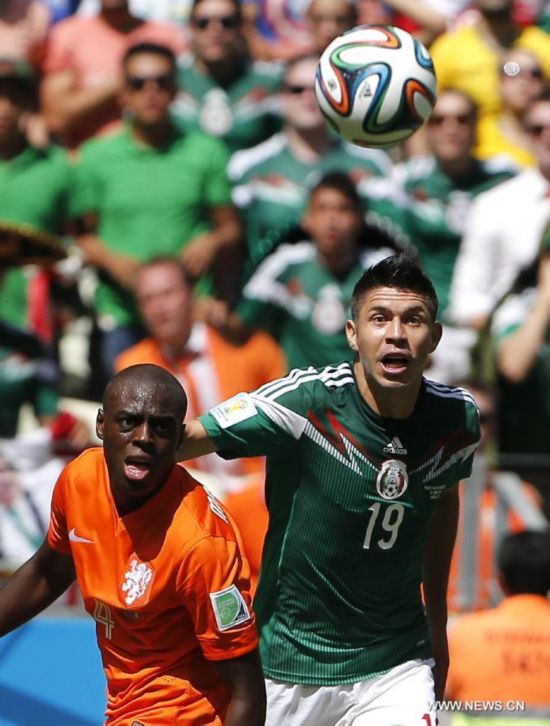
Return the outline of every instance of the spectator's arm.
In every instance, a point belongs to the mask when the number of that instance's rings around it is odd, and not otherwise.
[[[32,558],[14,573],[0,591],[0,636],[5,635],[31,619],[42,611],[53,602],[66,590],[76,578],[72,556],[54,551],[45,540]]]
[[[513,383],[520,383],[528,376],[535,363],[539,350],[545,339],[550,323],[550,252],[542,257],[539,267],[539,281],[535,301],[523,324],[500,342],[497,351],[497,364],[499,372],[508,380]]]
[[[394,10],[406,16],[420,25],[422,29],[426,31],[429,37],[425,39],[427,42],[446,30],[448,18],[443,14],[437,11],[432,7],[427,5],[421,0],[385,0],[384,4]]]
[[[238,248],[241,242],[242,229],[239,217],[235,209],[231,204],[212,207],[210,211],[210,219],[212,226],[212,230],[195,238],[182,250],[181,259],[186,270],[193,278],[198,278],[210,269],[219,255],[224,251]]]
[[[132,290],[134,285],[137,271],[140,263],[131,256],[111,251],[96,235],[84,235],[76,239],[77,243],[84,256],[86,263],[106,272],[111,278],[124,288]]]
[[[435,661],[434,673],[435,689],[435,699],[443,700],[449,660],[446,628],[447,624],[447,592],[450,566],[457,530],[459,507],[458,487],[455,486],[442,495],[433,516],[425,545],[423,561],[423,584],[426,612],[431,633],[433,654]]]
[[[107,81],[93,88],[80,90],[75,87],[75,75],[73,71],[68,69],[47,74],[42,82],[41,97],[43,111],[49,130],[54,133],[65,133],[88,116],[104,106],[113,102],[120,88],[120,81],[118,76],[112,77]]]
[[[265,687],[258,650],[252,652],[238,658],[211,662],[229,688],[231,694],[230,701],[224,722],[225,726],[240,726],[245,723],[249,726],[263,726],[265,719],[266,702]]]

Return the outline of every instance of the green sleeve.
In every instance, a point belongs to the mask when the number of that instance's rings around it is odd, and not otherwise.
[[[474,456],[480,440],[480,429],[479,412],[474,402],[465,401],[465,427],[464,439],[461,443],[461,447],[456,454],[456,464],[450,468],[450,477],[454,483],[471,476]]]
[[[225,206],[232,203],[231,198],[231,188],[227,173],[227,167],[229,160],[229,153],[223,142],[215,139],[207,139],[209,143],[204,145],[205,173],[204,202],[209,207]]]
[[[309,376],[315,377],[315,368],[294,371],[286,377],[266,384],[253,393],[241,393],[221,403],[200,418],[201,422],[223,458],[235,458],[244,456],[273,455],[285,455],[296,446],[302,435],[308,420],[307,416],[313,405],[311,389],[307,385]]]

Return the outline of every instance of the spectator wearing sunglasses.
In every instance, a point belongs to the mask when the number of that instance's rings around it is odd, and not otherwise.
[[[120,63],[126,49],[140,42],[154,42],[168,46],[177,54],[186,47],[182,28],[167,24],[145,21],[130,14],[127,0],[101,0],[99,13],[91,17],[72,16],[58,23],[52,28],[44,65],[44,78],[42,88],[42,100],[43,110],[50,130],[63,143],[74,149],[88,138],[115,130],[120,121],[122,111],[116,99],[122,87]]]
[[[140,338],[139,316],[134,302],[133,287],[139,265],[160,254],[179,256],[188,275],[194,280],[213,270],[219,258],[236,247],[240,238],[240,226],[236,212],[230,202],[230,190],[226,175],[227,153],[221,142],[198,132],[186,134],[176,129],[171,121],[169,109],[175,93],[176,59],[168,48],[151,44],[141,44],[128,49],[123,63],[124,89],[121,97],[128,122],[122,131],[108,138],[92,140],[82,148],[77,173],[78,181],[74,204],[86,234],[80,238],[80,247],[89,263],[97,269],[99,281],[96,293],[97,322],[101,333],[101,360],[104,372],[110,374],[116,356]]]
[[[486,325],[496,305],[510,290],[521,271],[530,267],[536,259],[543,230],[550,216],[550,93],[546,91],[532,103],[524,118],[525,127],[530,137],[536,165],[523,171],[514,178],[478,197],[472,208],[469,221],[457,261],[451,289],[450,314],[455,322],[480,330]]]
[[[520,167],[533,166],[536,162],[531,146],[530,139],[523,122],[525,114],[533,101],[543,92],[545,85],[542,69],[535,56],[527,50],[517,48],[511,51],[504,56],[500,69],[500,92],[502,109],[499,114],[486,117],[479,122],[477,154],[481,159],[489,159],[500,154],[506,154]]]
[[[276,65],[252,61],[248,53],[243,27],[242,9],[239,0],[194,0],[190,20],[192,55],[181,58],[178,71],[178,92],[173,107],[174,118],[179,127],[185,130],[197,129],[223,140],[231,151],[251,147],[271,136],[281,125],[277,91],[280,87],[281,71]]]
[[[310,191],[325,173],[338,170],[348,173],[360,188],[362,200],[374,207],[374,190],[377,180],[386,184],[391,168],[389,157],[382,151],[362,148],[343,142],[339,136],[329,133],[314,94],[314,84],[318,57],[314,54],[305,54],[290,61],[286,69],[282,96],[284,120],[283,130],[258,146],[233,154],[228,171],[233,187],[233,201],[243,214],[249,258],[248,265],[251,272],[282,241],[303,239],[303,231],[299,230],[300,219],[305,209]]]
[[[440,303],[440,318],[446,324],[444,337],[432,359],[429,377],[447,384],[469,374],[469,350],[473,341],[473,333],[448,326],[447,313],[452,275],[473,198],[512,176],[515,168],[506,161],[481,162],[474,155],[476,136],[476,108],[472,99],[461,91],[449,89],[440,94],[433,111],[427,122],[427,137],[430,153],[424,156],[414,157],[396,168],[395,175],[402,193],[402,198],[393,219],[399,223],[410,244],[416,251],[423,268],[434,284]]]

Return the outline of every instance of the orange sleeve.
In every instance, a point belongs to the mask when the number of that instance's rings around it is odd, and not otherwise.
[[[71,550],[67,528],[65,510],[65,491],[68,479],[67,468],[61,474],[58,479],[53,492],[49,526],[47,534],[47,541],[51,548],[59,552],[66,554],[70,554]]]
[[[210,660],[223,660],[238,657],[256,648],[259,642],[251,600],[248,563],[241,555],[237,541],[219,536],[207,536],[200,540],[185,556],[177,575],[177,590],[192,619],[196,636],[205,657]]]

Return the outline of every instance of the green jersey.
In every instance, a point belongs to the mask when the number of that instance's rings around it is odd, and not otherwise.
[[[478,414],[474,401],[466,391],[424,380],[414,412],[408,419],[380,418],[360,396],[351,364],[345,362],[335,367],[300,369],[249,394],[238,394],[200,418],[222,457],[267,455],[266,499],[270,516],[255,607],[261,634],[261,655],[266,676],[289,683],[328,685],[357,682],[389,670],[407,659],[429,657],[430,639],[420,591],[423,550],[431,516],[442,494],[471,472],[473,454],[479,438]]]
[[[36,148],[28,145],[21,153],[11,160],[0,162],[0,220],[18,223],[26,223],[39,230],[56,234],[62,233],[64,224],[70,215],[70,191],[72,187],[72,174],[66,153],[57,147]],[[1,304],[1,318],[20,328],[27,328],[28,294],[28,281],[26,272],[19,269],[11,269],[6,272],[0,284]]]
[[[256,147],[232,155],[228,171],[229,178],[233,188],[233,201],[241,211],[244,218],[251,270],[255,268],[299,222],[308,200],[310,191],[325,173],[338,170],[350,174],[359,185],[363,199],[369,204],[369,180],[388,176],[392,167],[389,158],[383,151],[360,148],[333,137],[330,148],[315,163],[308,163],[295,157],[288,144],[287,135],[283,132],[274,136]]]
[[[143,263],[158,255],[178,255],[190,240],[209,229],[209,208],[230,204],[230,191],[225,171],[228,156],[221,142],[199,133],[182,134],[176,131],[164,147],[157,148],[138,143],[127,128],[118,134],[89,142],[82,147],[80,162],[77,167],[77,186],[75,194],[75,206],[79,214],[94,212],[98,217],[98,236],[113,251],[128,255]],[[139,318],[132,296],[102,272],[96,294],[96,304],[101,323],[105,328],[136,322]]]
[[[283,244],[261,264],[243,289],[242,299],[235,312],[249,327],[265,329],[278,341],[286,356],[289,369],[309,365],[322,366],[342,360],[350,353],[345,332],[345,322],[350,316],[351,297],[354,287],[365,269],[392,254],[392,250],[384,248],[362,252],[355,263],[345,274],[337,276],[324,265],[313,242],[306,241],[293,245]]]
[[[451,280],[462,237],[464,233],[472,200],[478,195],[514,175],[510,165],[497,161],[476,161],[470,173],[459,179],[450,178],[440,167],[435,157],[415,157],[396,170],[396,177],[405,194],[405,202],[394,218],[418,253],[420,261],[426,273],[433,283],[440,302],[440,314],[443,318],[449,302]]]
[[[178,65],[178,85],[180,89],[172,107],[173,118],[176,124],[185,131],[199,130],[223,140],[231,152],[251,147],[261,142],[280,129],[281,123],[277,93],[281,84],[282,70],[279,65],[262,62],[245,63],[230,77],[221,84],[197,67],[192,57],[184,57]]]

